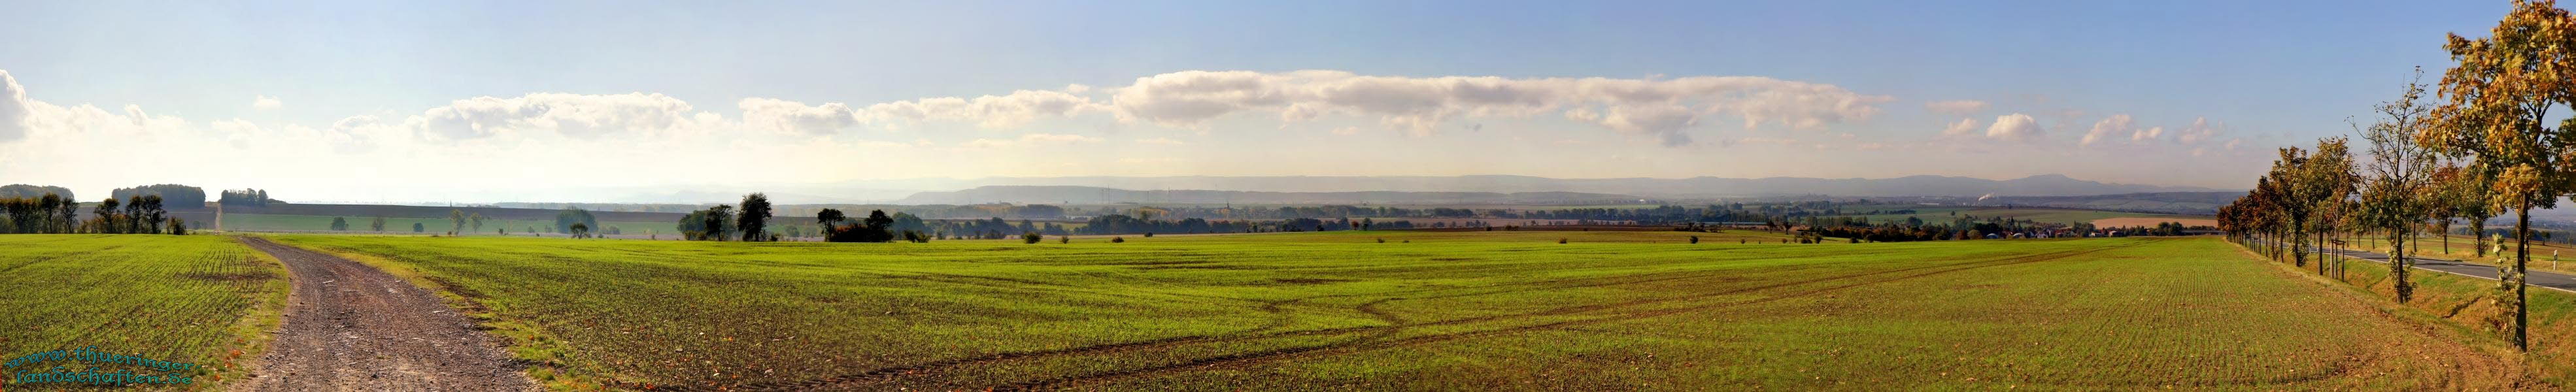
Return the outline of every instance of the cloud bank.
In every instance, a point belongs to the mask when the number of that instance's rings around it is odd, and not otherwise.
[[[948,121],[972,123],[989,128],[1014,128],[1038,120],[1105,112],[1120,122],[1205,130],[1214,119],[1247,113],[1271,116],[1284,123],[1311,121],[1327,116],[1348,116],[1369,119],[1416,136],[1436,135],[1443,125],[1465,116],[1526,118],[1553,112],[1618,133],[1652,138],[1670,146],[1690,143],[1686,130],[1716,117],[1732,117],[1748,129],[1767,124],[1803,130],[1866,120],[1880,112],[1876,105],[1893,99],[1885,96],[1861,94],[1831,85],[1745,76],[1712,76],[1659,79],[1570,78],[1510,78],[1483,76],[1410,77],[1360,75],[1346,71],[1306,70],[1286,72],[1224,71],[1183,71],[1136,78],[1130,85],[1100,89],[1075,84],[1060,90],[1023,90],[1004,95],[928,98],[871,104],[849,114],[858,121],[869,123]]]

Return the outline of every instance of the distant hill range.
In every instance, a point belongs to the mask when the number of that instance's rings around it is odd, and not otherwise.
[[[1039,203],[1075,203],[1125,202],[1286,204],[1291,203],[1550,203],[1652,199],[1690,199],[1806,195],[1853,197],[1977,197],[2084,196],[2139,193],[2217,191],[2209,188],[2104,183],[2051,174],[2004,180],[1941,176],[1914,176],[1880,179],[1835,179],[1780,177],[1751,179],[1707,177],[1669,179],[1651,178],[1565,179],[1523,176],[1493,175],[1441,177],[1417,176],[1119,177],[1011,177],[970,180],[927,179],[893,180],[892,186],[920,189],[966,189],[957,191],[920,192],[894,202],[901,204]]]
[[[2209,191],[2205,192],[2167,192],[2077,196],[2038,196],[1994,197],[1972,202],[1977,205],[2000,206],[2004,205],[2163,213],[2191,215],[2213,215],[2220,206],[2231,203],[2246,193],[2241,191]]]
[[[1005,203],[1026,204],[1101,204],[1130,202],[1152,204],[1436,204],[1456,205],[1501,204],[1623,204],[1641,202],[1640,197],[1627,195],[1571,192],[1413,192],[1391,191],[1329,192],[1277,192],[1198,190],[1133,190],[1078,186],[984,186],[959,191],[921,192],[895,202],[908,205]]]

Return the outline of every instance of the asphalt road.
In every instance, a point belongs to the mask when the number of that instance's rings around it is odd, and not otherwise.
[[[2497,280],[2501,274],[2496,266],[2452,260],[2410,257],[2416,268],[2492,280]],[[2536,270],[2531,270],[2528,274],[2526,284],[2537,287],[2576,293],[2576,275]],[[2329,249],[2318,249],[2319,252],[2330,253],[2348,257],[2382,263],[2387,263],[2391,257],[2381,253],[2355,250]],[[2550,262],[2546,255],[2535,255],[2531,262],[2536,266]],[[2561,262],[2576,263],[2576,257]]]

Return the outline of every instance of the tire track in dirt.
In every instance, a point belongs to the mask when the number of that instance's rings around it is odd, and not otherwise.
[[[1036,351],[1004,353],[931,362],[917,365],[877,369],[841,376],[810,380],[737,385],[728,391],[802,390],[887,382],[906,378],[926,376],[947,368],[1022,359],[1070,355],[1106,354],[1137,350],[1165,348],[1191,344],[1232,342],[1283,337],[1331,335],[1433,326],[1441,326],[1491,321],[1556,316],[1669,302],[1739,294],[1771,289],[1940,268],[1967,267],[1933,272],[1938,273],[1967,269],[2042,261],[2132,246],[2124,245],[1956,264],[1940,264],[1869,272],[1787,282],[1722,291],[1608,303],[1568,306],[1535,312],[1482,316],[1378,326],[1361,326],[1254,334],[1187,336]],[[1327,345],[1228,355],[1212,358],[1219,362],[1288,354],[1366,343],[1367,339],[1355,339]],[[1711,273],[1686,277],[1646,279],[1625,283],[1579,284],[1570,287],[1596,287],[1620,284],[1647,283],[1727,274]],[[1432,297],[1382,299],[1363,306],[1371,306],[1394,300],[1432,298]],[[1308,299],[1340,296],[1320,296],[1288,301],[1292,302]],[[1383,332],[1375,336],[1388,336],[1397,332]],[[1505,291],[1489,291],[1480,294],[1500,293]]]
[[[1388,348],[1611,322],[1633,320],[1804,297],[1856,287],[1911,279],[1960,271],[2054,260],[2135,245],[2128,245],[2030,256],[1996,261],[1938,266],[1951,268],[1883,279],[1858,282],[1813,289],[1764,298],[1631,313],[1595,318],[1562,321],[1492,330],[1422,336],[1382,342],[1351,342],[1288,348],[1224,355],[1164,365],[1129,369],[998,386],[988,389],[1017,391],[1054,389],[1076,384],[1183,371],[1193,368],[1249,364],[1297,357],[1333,351],[1356,351]],[[1809,281],[1818,283],[1840,279]],[[1772,288],[1796,285],[1787,285],[1766,286]],[[1925,269],[1909,267],[1908,271]]]
[[[291,273],[290,303],[269,352],[263,356],[250,377],[236,390],[273,391],[531,391],[537,388],[524,372],[524,366],[505,354],[499,340],[478,330],[474,323],[427,290],[372,267],[335,256],[275,243],[258,237],[239,237],[239,242],[280,259]]]

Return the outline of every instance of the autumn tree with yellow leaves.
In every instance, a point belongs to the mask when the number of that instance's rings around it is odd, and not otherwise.
[[[2490,176],[2489,197],[2495,206],[2512,210],[2516,218],[2514,230],[2515,251],[2511,263],[2501,263],[2503,285],[2509,289],[2501,302],[2513,312],[2509,339],[2518,349],[2528,350],[2525,272],[2529,259],[2529,217],[2531,209],[2553,207],[2558,196],[2568,192],[2571,154],[2576,154],[2576,119],[2562,120],[2553,125],[2545,118],[2548,112],[2563,105],[2576,105],[2576,19],[2552,1],[2518,1],[2486,38],[2470,39],[2452,33],[2445,46],[2457,64],[2443,74],[2439,91],[2445,102],[2431,113],[2435,123],[2418,131],[2416,138],[2427,147],[2462,156],[2478,171]]]

